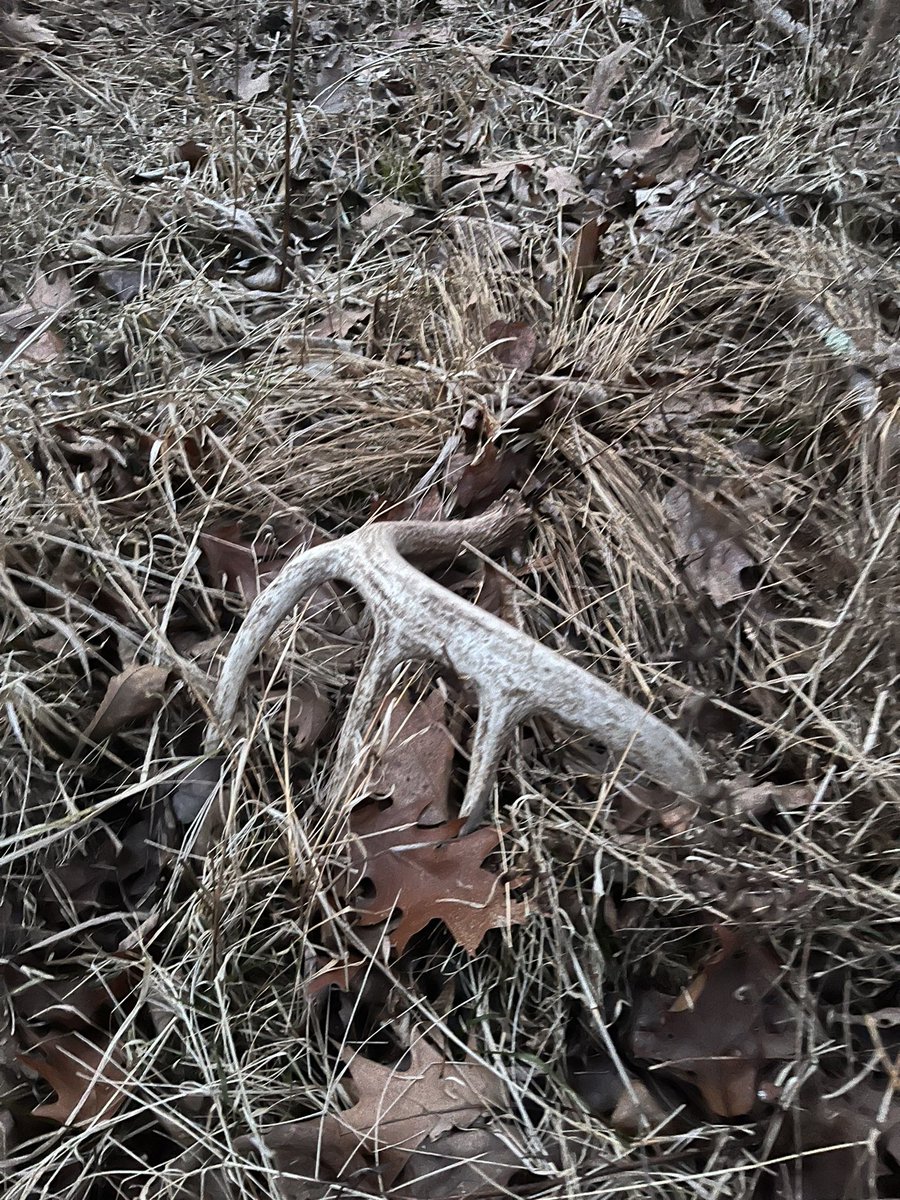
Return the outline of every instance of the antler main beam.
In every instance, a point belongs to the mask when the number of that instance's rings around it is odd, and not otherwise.
[[[479,704],[462,813],[469,831],[482,821],[504,746],[517,724],[535,714],[555,717],[602,740],[610,752],[627,758],[657,781],[683,794],[694,795],[706,781],[698,756],[676,732],[582,668],[489,613],[445,589],[408,562],[406,555],[427,562],[449,561],[467,545],[488,553],[506,543],[527,524],[527,510],[515,504],[467,520],[431,522],[409,521],[374,523],[328,544],[298,553],[253,603],[224,663],[213,702],[215,720],[208,732],[207,745],[215,744],[233,725],[245,678],[267,640],[305,594],[326,581],[339,579],[354,587],[373,612],[374,640],[354,693],[336,753],[334,784],[340,788],[361,749],[367,720],[390,684],[395,668],[412,659],[434,662],[452,670],[475,686]]]

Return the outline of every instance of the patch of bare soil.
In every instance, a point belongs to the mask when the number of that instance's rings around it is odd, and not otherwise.
[[[898,26],[886,2],[392,0],[38,5],[24,0],[0,13],[3,222],[0,262],[0,649],[2,706],[0,1170],[8,1200],[300,1200],[330,1196],[841,1200],[900,1196],[898,920],[898,450]],[[314,570],[245,672],[232,669],[263,607],[311,563],[344,564],[337,539],[383,520],[401,523],[362,542],[351,572]],[[454,651],[462,626],[494,640],[485,659]],[[570,712],[554,689],[563,677],[597,700]],[[394,536],[432,585],[383,550]],[[618,694],[660,720],[641,724]]]

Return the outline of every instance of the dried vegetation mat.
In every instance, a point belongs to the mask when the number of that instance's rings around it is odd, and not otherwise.
[[[2,656],[1,1167],[7,1200],[299,1200],[329,1196],[827,1200],[900,1196],[898,916],[898,398],[897,26],[891,5],[850,0],[421,1],[300,2],[293,67],[291,6],[253,1],[92,5],[24,0],[1,15],[3,228],[0,261],[0,652]],[[310,591],[252,665],[232,730],[204,752],[217,676],[254,597],[301,551],[381,520],[475,518],[512,499],[528,507],[527,527],[489,552],[472,547],[431,568],[434,581],[594,674],[676,730],[702,759],[711,784],[696,795],[677,795],[576,730],[536,716],[508,735],[480,829],[460,820],[478,706],[466,679],[422,662],[384,678],[343,784],[334,787],[335,748],[372,634],[371,612],[339,579]]]

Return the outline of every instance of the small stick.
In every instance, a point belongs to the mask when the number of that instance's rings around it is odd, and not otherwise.
[[[283,182],[284,202],[279,290],[284,290],[286,281],[288,265],[291,217],[293,119],[293,96],[295,76],[296,54],[299,20],[299,0],[292,0],[290,42],[286,84],[284,140],[284,169]]]

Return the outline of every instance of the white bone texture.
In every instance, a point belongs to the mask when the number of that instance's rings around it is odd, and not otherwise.
[[[253,602],[224,663],[213,702],[214,719],[206,743],[211,750],[233,726],[245,678],[265,643],[307,591],[334,578],[351,584],[371,609],[375,628],[373,643],[359,679],[341,735],[332,778],[334,795],[341,788],[362,748],[367,721],[389,687],[395,670],[405,661],[430,661],[450,669],[476,689],[479,706],[462,813],[469,831],[482,821],[505,744],[517,724],[534,714],[555,717],[567,725],[597,736],[613,755],[622,756],[672,790],[694,796],[702,789],[706,777],[697,755],[672,729],[587,671],[508,624],[447,590],[408,562],[406,555],[425,563],[447,562],[468,545],[487,553],[505,544],[527,524],[528,512],[520,504],[509,504],[472,519],[433,522],[407,521],[372,523],[333,542],[300,552]]]

